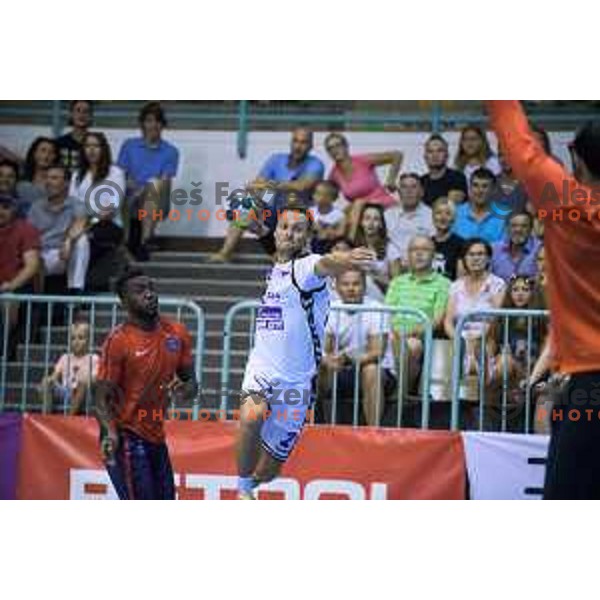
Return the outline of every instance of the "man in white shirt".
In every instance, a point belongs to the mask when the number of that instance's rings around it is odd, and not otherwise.
[[[324,402],[324,418],[328,421],[331,415],[328,399],[335,382],[338,405],[344,414],[343,399],[356,396],[355,385],[359,387],[365,421],[367,425],[378,426],[383,412],[383,399],[395,386],[395,377],[393,373],[393,360],[388,338],[390,330],[389,317],[385,311],[377,311],[384,306],[378,302],[365,298],[366,281],[364,272],[352,270],[340,274],[336,279],[336,290],[347,309],[333,311],[327,325],[324,356],[322,362],[319,385],[319,396]],[[352,310],[352,304],[373,307],[373,312]],[[342,422],[349,421],[345,417]]]
[[[375,253],[365,247],[322,255],[310,254],[309,247],[312,230],[312,220],[304,208],[287,209],[280,212],[274,235],[276,250],[276,263],[267,278],[267,288],[256,314],[255,342],[250,354],[243,381],[240,411],[240,431],[237,449],[239,499],[255,499],[254,490],[259,484],[268,482],[276,477],[295,446],[313,402],[314,380],[318,372],[329,309],[329,278],[351,268],[366,269],[375,258]]]
[[[408,250],[409,241],[415,236],[422,235],[429,237],[433,236],[435,232],[431,208],[422,202],[423,194],[423,189],[420,178],[416,173],[405,173],[400,178],[399,183],[400,205],[389,209],[385,213],[385,217],[389,240],[397,249],[403,263],[407,268]]]

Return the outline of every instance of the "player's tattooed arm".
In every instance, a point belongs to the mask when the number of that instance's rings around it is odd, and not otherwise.
[[[320,276],[335,276],[345,271],[357,268],[361,270],[368,271],[377,257],[374,251],[364,247],[360,247],[347,251],[335,251],[323,256],[315,266],[315,273]]]

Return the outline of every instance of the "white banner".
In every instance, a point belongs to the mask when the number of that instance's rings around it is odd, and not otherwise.
[[[549,436],[514,434],[467,432],[462,434],[466,457],[471,499],[493,499],[497,500],[510,499],[541,499],[542,495],[546,459],[549,440]]]

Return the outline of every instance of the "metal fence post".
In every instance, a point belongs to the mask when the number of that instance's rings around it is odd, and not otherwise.
[[[248,112],[249,104],[247,100],[240,100],[238,110],[238,121],[237,146],[238,156],[243,159],[246,158],[247,152],[248,124]]]

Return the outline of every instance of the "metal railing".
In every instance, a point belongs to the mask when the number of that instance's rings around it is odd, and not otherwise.
[[[126,314],[116,296],[66,296],[1,294],[0,299],[0,322],[2,338],[0,372],[0,411],[7,410],[52,412],[56,410],[65,414],[74,413],[73,396],[69,380],[62,390],[53,385],[41,385],[53,369],[57,359],[64,354],[67,358],[66,373],[71,374],[71,361],[73,341],[71,325],[75,322],[89,324],[89,332],[86,352],[90,362],[87,370],[91,374],[92,356],[101,344],[106,333],[125,320]],[[191,300],[162,297],[159,302],[161,308],[166,310],[165,315],[185,324],[194,339],[194,364],[199,389],[202,389],[202,373],[205,333],[205,321],[203,309]],[[86,385],[84,406],[80,413],[90,414],[92,382],[90,377]],[[11,332],[11,311],[20,310],[19,325]],[[193,418],[197,418],[199,408],[197,398],[190,409]],[[52,394],[56,391],[62,391],[58,398]]]
[[[453,344],[452,389],[451,429],[473,428],[467,423],[461,424],[461,408],[477,406],[476,427],[480,430],[499,427],[502,432],[523,430],[525,434],[531,431],[533,413],[531,387],[527,385],[521,388],[516,380],[527,381],[538,357],[532,351],[536,342],[540,353],[544,342],[541,333],[541,324],[534,326],[534,320],[546,320],[549,314],[547,310],[490,309],[470,312],[461,316],[457,322]],[[511,350],[511,322],[517,319],[526,319],[526,334],[517,369],[513,369],[515,358]],[[490,343],[500,348],[494,357],[490,353]],[[494,330],[501,325],[502,335],[494,336]],[[517,399],[509,398],[511,391],[517,392]],[[466,359],[466,348],[468,344],[472,346]],[[472,367],[475,373],[463,372]]]
[[[329,321],[335,323],[342,313],[349,312],[363,314],[370,313],[379,315],[381,333],[392,329],[391,325],[385,325],[384,321],[399,316],[405,321],[410,320],[410,324],[402,324],[399,330],[398,356],[393,356],[391,366],[395,376],[395,392],[389,396],[396,396],[396,414],[393,425],[399,427],[403,425],[403,412],[406,402],[408,378],[408,357],[407,340],[413,327],[418,324],[422,329],[422,357],[420,398],[420,426],[425,429],[429,427],[430,401],[429,389],[431,377],[432,324],[423,312],[415,309],[407,308],[376,307],[369,305],[346,305],[337,303],[332,305]],[[247,350],[241,354],[246,358],[254,342],[256,311],[262,304],[258,301],[242,301],[229,308],[225,318],[221,378],[221,395],[220,412],[229,416],[233,415],[232,398],[239,398],[240,386],[232,386],[232,342],[234,337],[247,339]],[[357,365],[357,357],[353,357],[352,422],[355,427],[360,422],[361,384],[361,371]],[[376,394],[378,409],[377,422],[385,409],[385,398],[382,374],[385,358],[385,352],[377,361],[378,373]],[[330,418],[326,420],[334,425],[337,421],[339,399],[338,394],[338,375],[335,371],[330,395],[331,401]],[[249,314],[246,331],[234,330],[235,319],[245,312]],[[334,336],[336,345],[334,352],[340,351],[339,336]],[[386,343],[391,343],[391,335],[383,334]],[[324,399],[322,395],[316,402],[322,403]],[[360,340],[361,316],[358,326]]]

